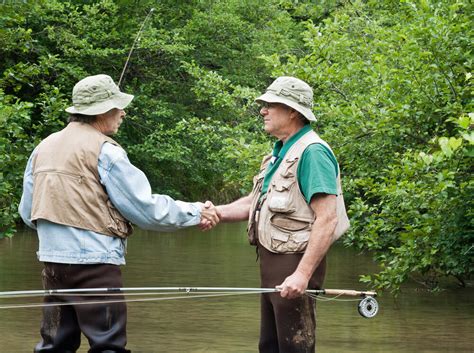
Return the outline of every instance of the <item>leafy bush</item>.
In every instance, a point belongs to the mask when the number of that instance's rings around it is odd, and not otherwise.
[[[470,176],[472,161],[472,123],[467,116],[472,110],[471,48],[472,38],[472,5],[467,1],[409,2],[369,1],[351,3],[337,10],[320,24],[308,23],[304,37],[308,54],[303,56],[269,56],[265,57],[275,76],[282,74],[292,74],[308,81],[315,87],[315,109],[323,126],[320,131],[334,147],[341,163],[345,187],[353,225],[351,234],[345,240],[346,244],[373,252],[382,269],[378,275],[362,277],[378,288],[391,288],[394,292],[410,276],[416,277],[432,288],[437,286],[443,276],[455,276],[461,283],[473,274],[472,183]]]
[[[21,177],[29,154],[39,141],[65,124],[64,108],[70,104],[71,89],[78,80],[90,74],[106,73],[118,80],[138,30],[152,7],[157,7],[144,27],[121,84],[123,90],[136,95],[117,139],[129,153],[130,159],[148,175],[155,191],[186,200],[230,201],[248,192],[252,177],[262,156],[270,150],[270,139],[264,134],[253,99],[278,75],[295,75],[314,86],[317,129],[334,148],[342,168],[346,198],[353,226],[344,243],[364,251],[370,251],[381,267],[380,273],[361,277],[376,287],[397,291],[407,278],[413,278],[435,289],[444,276],[456,277],[461,284],[473,274],[472,174],[473,140],[472,68],[473,6],[469,0],[411,1],[310,1],[262,0],[255,12],[255,1],[227,0],[196,0],[179,3],[170,0],[133,2],[104,0],[93,2],[58,1],[54,0],[0,5],[0,150],[0,236],[12,236],[21,189]]]
[[[23,127],[29,123],[32,104],[23,102],[13,96],[6,95],[0,88],[0,193],[1,197],[0,206],[0,234],[7,236],[13,235],[13,230],[10,226],[15,220],[17,216],[16,210],[21,193],[21,188],[23,176],[23,171],[17,166],[25,165],[30,151],[34,147],[34,143]]]
[[[0,237],[12,234],[14,222],[18,217],[16,210],[21,192],[21,178],[28,156],[39,141],[64,126],[66,119],[64,108],[68,106],[73,85],[85,76],[101,73],[107,74],[119,81],[130,49],[139,29],[144,24],[121,84],[123,90],[137,96],[127,111],[127,118],[116,140],[129,152],[132,162],[149,174],[155,192],[165,193],[188,200],[211,198],[217,203],[237,198],[248,189],[250,169],[261,156],[257,155],[247,160],[240,158],[246,153],[240,153],[255,139],[266,142],[255,119],[256,111],[248,108],[252,91],[246,85],[266,84],[269,72],[257,59],[260,54],[269,54],[275,50],[290,51],[299,39],[293,39],[299,24],[285,11],[281,10],[277,0],[265,0],[258,16],[253,2],[231,1],[194,1],[177,4],[173,1],[147,1],[137,2],[103,0],[94,2],[54,1],[0,3],[0,88],[2,92],[2,137],[6,150],[21,142],[21,148],[5,152],[0,189],[2,200],[2,219]],[[212,72],[216,77],[227,76],[234,80],[228,94],[222,92],[221,102],[202,100],[203,91],[216,92],[217,80],[211,81]],[[237,159],[240,164],[239,171],[233,172]],[[25,134],[20,142],[16,130]],[[251,114],[244,117],[243,110]],[[149,21],[143,23],[148,13]],[[157,7],[151,15],[151,7]]]

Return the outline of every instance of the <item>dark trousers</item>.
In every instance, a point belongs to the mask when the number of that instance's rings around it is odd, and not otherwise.
[[[35,348],[34,353],[69,353],[76,352],[80,345],[81,331],[87,337],[90,347],[89,353],[130,353],[125,347],[127,342],[126,333],[127,308],[125,303],[102,303],[96,304],[53,306],[44,306],[43,311],[43,317],[41,327],[41,334],[42,340]],[[121,271],[119,266],[105,264],[91,265],[75,265],[52,263],[45,263],[42,275],[44,289],[114,288],[122,287]],[[123,296],[106,297],[101,296],[59,295],[44,297],[44,304],[55,303],[66,303],[92,301],[122,300]]]
[[[261,297],[261,319],[259,349],[259,353],[306,353],[315,352],[316,339],[315,334],[316,323],[314,299],[307,296],[291,299],[282,298],[279,293],[263,293]],[[258,249],[260,264],[261,286],[265,288],[272,288],[282,283],[297,267],[303,254],[276,254],[269,251],[259,244]],[[325,275],[326,265],[325,257],[314,273],[307,288],[318,289],[322,287]]]

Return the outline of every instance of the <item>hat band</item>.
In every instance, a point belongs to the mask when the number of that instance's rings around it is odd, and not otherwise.
[[[90,95],[79,95],[79,94],[74,97],[73,98],[73,103],[76,107],[77,106],[89,105],[93,103],[99,103],[107,100],[111,97],[114,96],[114,92],[110,91],[111,90],[106,90],[104,93],[96,94],[92,96]]]
[[[293,100],[295,100],[302,105],[306,107],[311,109],[313,106],[313,101],[304,95],[302,94],[297,94],[290,91],[284,88],[282,88],[278,90],[271,89],[267,89],[266,92],[270,92],[277,95],[278,96],[284,96],[293,98]]]

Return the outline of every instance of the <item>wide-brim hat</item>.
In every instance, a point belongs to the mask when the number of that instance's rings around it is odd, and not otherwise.
[[[295,77],[282,76],[279,77],[267,88],[265,93],[255,99],[256,102],[281,103],[286,105],[294,109],[303,115],[308,121],[316,121],[317,119],[312,111],[313,103],[313,90],[307,83]]]
[[[80,81],[74,86],[72,96],[73,106],[67,108],[66,111],[71,114],[96,115],[105,113],[114,108],[123,109],[133,100],[134,96],[132,95],[121,92],[119,88],[114,82],[110,76],[101,74],[99,75],[91,76],[87,77]]]

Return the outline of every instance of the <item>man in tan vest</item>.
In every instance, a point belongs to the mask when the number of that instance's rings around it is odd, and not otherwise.
[[[260,104],[265,131],[277,138],[272,154],[264,158],[259,172],[254,179],[254,185],[252,193],[230,204],[217,206],[221,222],[249,220],[248,231],[250,244],[257,246],[260,263],[261,286],[281,288],[281,293],[266,293],[261,295],[261,322],[259,351],[267,353],[315,352],[315,326],[314,300],[304,294],[307,288],[316,289],[321,288],[324,279],[326,262],[325,257],[331,245],[349,226],[342,196],[338,163],[329,146],[311,128],[309,123],[317,120],[312,112],[313,96],[312,88],[303,81],[293,77],[278,77],[267,89],[265,93],[255,100]]]
[[[144,173],[130,163],[124,150],[109,136],[116,133],[126,115],[124,109],[132,100],[134,96],[122,92],[108,75],[96,75],[87,77],[77,83],[73,90],[73,105],[65,110],[70,114],[69,123],[64,129],[49,136],[36,147],[28,162],[24,176],[23,193],[19,208],[20,215],[28,226],[37,230],[39,241],[38,259],[45,263],[42,275],[44,289],[118,288],[123,287],[119,264],[124,266],[127,237],[133,232],[132,223],[142,228],[160,231],[166,231],[197,225],[204,220],[214,226],[218,220],[215,207],[209,202],[205,204],[176,201],[165,195],[152,194],[150,185]],[[125,302],[81,305],[67,305],[72,302],[91,299],[90,297],[72,296],[45,296],[45,304],[61,302],[62,306],[54,305],[44,305],[41,329],[42,340],[35,348],[35,353],[58,352],[76,352],[80,345],[81,332],[88,338],[91,353],[108,352],[131,352],[125,348],[127,342],[126,333],[127,312]],[[94,301],[107,298],[93,297]],[[120,301],[124,297],[113,297]]]

